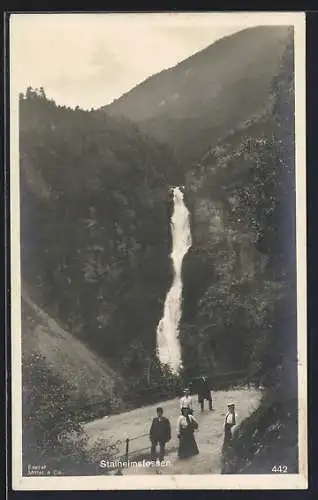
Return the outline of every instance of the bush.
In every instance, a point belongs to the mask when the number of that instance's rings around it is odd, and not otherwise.
[[[88,440],[81,423],[87,416],[83,399],[74,399],[74,388],[51,371],[46,363],[45,357],[38,354],[32,354],[27,360],[24,356],[22,367],[23,373],[23,467],[24,473],[28,475],[28,467],[34,465],[43,465],[46,475],[55,474],[63,474],[90,473],[96,469],[96,445],[90,451],[87,446]],[[111,455],[114,451],[110,443],[98,443],[98,447],[103,449],[103,458]]]
[[[140,342],[135,341],[130,346],[126,353],[121,369],[123,375],[127,377],[127,386],[122,398],[129,407],[134,407],[146,404],[150,404],[167,399],[175,397],[180,391],[182,384],[182,374],[176,374],[166,365],[161,364],[155,353],[151,358],[143,348]],[[139,376],[142,366],[146,367],[143,372],[143,376]]]

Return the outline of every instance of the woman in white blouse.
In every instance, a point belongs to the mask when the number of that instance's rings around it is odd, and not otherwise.
[[[228,405],[228,411],[225,417],[224,428],[224,442],[223,446],[224,448],[228,447],[231,443],[232,439],[232,435],[233,429],[236,424],[235,406],[233,402],[229,402]]]
[[[190,414],[193,414],[193,405],[192,398],[190,394],[190,390],[187,388],[182,392],[184,392],[184,396],[180,399],[180,408],[182,411],[182,408],[188,408]]]
[[[194,417],[189,412],[189,407],[181,407],[181,414],[178,418],[177,425],[177,437],[179,438],[179,442],[178,457],[181,459],[190,457],[198,454],[199,452],[194,436],[194,431],[198,429],[198,423]]]
[[[236,425],[236,421],[235,406],[233,402],[228,402],[228,411],[226,414],[224,424],[224,438],[222,450],[222,464],[221,473],[223,474],[229,472],[229,469],[231,462],[233,454],[232,445],[232,440],[233,430]]]

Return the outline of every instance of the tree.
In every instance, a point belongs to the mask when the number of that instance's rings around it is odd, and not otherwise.
[[[42,99],[46,99],[46,95],[43,87],[41,86],[39,89],[39,95]]]
[[[23,387],[23,463],[39,463],[39,460],[45,462],[45,458],[59,457],[65,454],[63,448],[64,442],[60,435],[74,433],[79,436],[83,433],[80,423],[82,417],[75,410],[71,396],[72,387],[51,373],[47,366],[46,360],[42,355],[33,353],[28,359],[23,359],[23,373],[22,377]],[[81,402],[77,401],[78,406],[81,407]]]

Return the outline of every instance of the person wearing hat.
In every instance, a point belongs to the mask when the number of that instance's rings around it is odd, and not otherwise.
[[[209,405],[209,410],[212,411],[212,399],[210,386],[207,377],[203,376],[202,376],[199,381],[198,394],[198,401],[201,407],[201,412],[205,411],[204,410],[204,400],[207,400]]]
[[[222,446],[226,447],[230,445],[232,440],[232,432],[233,428],[236,424],[235,405],[232,401],[229,401],[227,407],[228,405],[228,410],[225,417],[224,426],[224,445]]]
[[[181,414],[178,419],[177,424],[177,436],[179,439],[178,457],[181,459],[189,458],[190,457],[199,454],[199,450],[196,442],[194,436],[194,431],[198,429],[198,423],[191,413],[188,407],[181,407]]]
[[[233,429],[236,424],[235,406],[233,402],[229,400],[228,405],[228,410],[225,417],[224,426],[224,438],[222,450],[222,461],[221,474],[228,473],[233,456],[232,439],[232,435]]]
[[[193,414],[193,405],[192,398],[190,394],[190,390],[189,388],[185,388],[183,392],[184,392],[184,396],[180,399],[180,409],[184,408],[188,408],[189,412],[189,414]]]
[[[157,409],[157,417],[153,418],[150,430],[149,436],[151,443],[151,459],[155,461],[156,448],[159,443],[159,457],[160,461],[163,461],[165,452],[165,447],[166,443],[170,441],[171,437],[171,428],[169,419],[163,416],[163,410],[160,406]]]

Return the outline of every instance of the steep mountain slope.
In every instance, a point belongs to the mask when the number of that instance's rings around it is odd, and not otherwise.
[[[95,353],[91,351],[88,347],[70,333],[65,330],[52,318],[36,305],[24,291],[22,295],[22,347],[24,363],[28,364],[32,358],[37,355],[44,359],[48,370],[57,375],[66,383],[70,385],[71,390],[69,395],[75,402],[79,399],[87,406],[98,403],[102,405],[108,400],[120,406],[122,402],[116,393],[123,381],[119,374]],[[24,390],[28,390],[28,381],[25,380]]]
[[[108,114],[124,116],[133,120],[146,132],[169,143],[177,152],[180,158],[188,161],[197,158],[208,146],[212,146],[221,135],[235,128],[241,123],[261,111],[268,101],[273,76],[277,74],[281,58],[287,43],[289,28],[280,26],[261,26],[247,29],[222,39],[200,52],[183,61],[176,66],[151,77],[111,104],[103,108]]]

